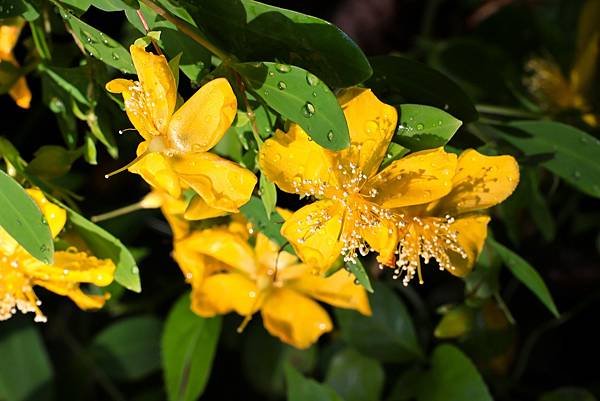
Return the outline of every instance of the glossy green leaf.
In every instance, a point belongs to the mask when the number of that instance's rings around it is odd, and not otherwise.
[[[62,9],[61,14],[75,35],[90,55],[103,62],[126,73],[135,73],[135,71],[131,57],[128,51],[121,44],[102,32]]]
[[[471,328],[473,324],[474,312],[471,308],[463,305],[460,305],[447,311],[434,329],[434,335],[436,338],[445,339],[461,337],[467,333]]]
[[[342,399],[332,388],[325,384],[321,384],[314,380],[306,378],[299,373],[299,372],[289,364],[285,366],[285,372],[287,387],[287,401],[342,401]]]
[[[209,378],[219,336],[221,324],[221,317],[203,318],[194,314],[190,309],[190,295],[185,293],[175,304],[168,316],[162,336],[162,363],[167,394],[170,401],[195,401],[202,394]]]
[[[356,281],[361,285],[369,292],[373,293],[373,288],[371,284],[370,280],[365,268],[360,259],[356,258],[355,262],[349,261],[346,264],[347,269],[355,276]]]
[[[369,296],[372,312],[372,317],[364,316],[355,311],[340,309],[336,309],[335,313],[344,341],[365,355],[372,357],[384,362],[407,362],[422,357],[423,352],[417,338],[413,323],[403,302],[389,287],[378,284],[374,284],[374,293]]]
[[[80,157],[82,153],[81,151],[70,151],[60,146],[50,145],[46,145],[41,147],[35,152],[33,160],[26,167],[26,172],[37,176],[50,179],[60,177],[68,173],[69,172],[74,161]]]
[[[23,17],[26,21],[31,21],[39,17],[39,14],[35,8],[31,5],[29,1],[23,0],[0,0],[0,19],[10,18],[15,17]]]
[[[458,85],[446,76],[422,63],[398,56],[379,56],[370,59],[374,72],[372,78],[367,81],[366,85],[374,90],[376,94],[384,99],[399,97],[403,100],[395,103],[413,103],[424,104],[436,107],[447,112],[466,123],[478,120],[478,114],[471,100]]]
[[[241,355],[242,366],[245,378],[260,393],[269,395],[273,398],[285,396],[285,382],[284,367],[289,364],[302,373],[310,372],[314,369],[317,362],[317,346],[313,346],[307,349],[298,349],[282,342],[277,338],[268,333],[261,324],[253,324],[243,332],[244,340]],[[235,320],[235,324],[239,324],[239,320]]]
[[[285,238],[280,234],[281,227],[284,221],[277,211],[274,211],[269,217],[267,214],[261,199],[254,196],[247,203],[240,208],[241,213],[251,222],[254,227],[280,246],[283,246],[283,250],[293,253],[293,249]]]
[[[380,166],[380,170],[382,170],[394,161],[399,159],[405,155],[410,152],[410,149],[404,147],[396,143],[391,142],[386,153],[386,155]]]
[[[263,203],[267,217],[270,218],[275,210],[277,199],[277,193],[276,189],[275,184],[268,180],[264,174],[261,174],[259,184],[259,194]]]
[[[561,123],[549,121],[517,121],[504,126],[497,126],[491,131],[487,131],[513,145],[527,156],[540,158],[540,164],[572,185],[579,190],[591,196],[600,198],[600,140],[576,128]]]
[[[202,29],[228,52],[232,53],[241,61],[266,60],[275,60],[300,66],[311,71],[330,85],[336,87],[345,87],[357,84],[368,78],[372,71],[367,59],[359,47],[343,32],[335,25],[315,17],[250,0],[179,0],[179,4],[183,5]]]
[[[138,380],[160,369],[160,343],[162,324],[160,320],[152,316],[137,316],[120,320],[105,328],[95,337],[91,346],[91,352],[96,363],[112,378],[123,380]]]
[[[81,104],[89,106],[92,99],[88,96],[89,89],[92,84],[90,69],[88,66],[83,66],[71,68],[52,67],[41,64],[37,67],[42,73],[47,75],[57,86],[74,99]]]
[[[431,369],[425,375],[420,382],[417,398],[418,401],[463,401],[467,400],[488,401],[493,400],[486,385],[477,369],[469,358],[462,353],[459,349],[451,345],[443,344],[436,347],[431,358]]]
[[[592,393],[587,390],[582,388],[572,387],[563,387],[543,394],[537,401],[597,401],[597,399]]]
[[[526,261],[518,255],[493,239],[488,237],[487,242],[494,250],[503,259],[504,263],[514,276],[535,294],[538,298],[548,309],[554,316],[559,317],[559,313],[552,297],[545,283],[537,271]]]
[[[235,69],[247,80],[251,89],[270,107],[286,118],[300,125],[311,137],[318,144],[328,149],[339,150],[346,148],[350,143],[348,129],[343,112],[335,96],[327,86],[314,75],[299,67],[282,64],[265,62],[261,63],[247,63],[234,65]]]
[[[338,353],[332,358],[327,371],[325,382],[329,385],[346,401],[380,401],[383,389],[385,374],[381,363],[373,359],[364,356],[352,349],[348,348]]]
[[[425,105],[409,104],[403,104],[399,106],[399,119],[400,123],[393,140],[404,147],[414,151],[436,148],[443,146],[450,140],[462,124],[462,122],[446,112],[437,108]]]
[[[52,263],[54,254],[54,246],[53,241],[49,227],[41,211],[34,201],[16,181],[1,170],[0,171],[0,226],[26,250],[35,258],[45,263]]]
[[[53,370],[44,344],[38,330],[38,325],[32,322],[29,317],[13,317],[9,321],[1,323],[0,336],[0,399],[8,401],[47,401],[52,399],[51,385],[53,378]]]
[[[534,222],[538,227],[545,240],[549,242],[553,241],[556,235],[556,224],[555,219],[549,207],[547,200],[540,190],[539,185],[539,175],[536,169],[525,169],[521,168],[521,182],[525,185],[525,189],[528,209]]]
[[[138,267],[135,260],[127,248],[122,242],[107,231],[72,210],[67,208],[68,217],[68,221],[70,225],[85,242],[95,256],[99,258],[109,258],[116,264],[115,280],[126,288],[137,293],[141,291],[141,286]]]

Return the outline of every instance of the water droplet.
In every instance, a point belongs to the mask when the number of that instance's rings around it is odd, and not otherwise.
[[[317,77],[313,74],[309,72],[307,72],[306,79],[307,83],[311,86],[317,86],[319,82],[319,78]]]
[[[19,225],[19,226],[23,225],[22,221],[19,219],[16,220],[17,225]]]
[[[313,97],[317,97],[317,93],[313,91],[312,94]]]
[[[275,67],[275,69],[281,73],[286,73],[290,71],[291,69],[292,68],[288,65],[284,64],[276,64]]]
[[[416,126],[417,130],[423,130],[424,128],[424,124],[420,123],[419,122]]]
[[[137,266],[133,266],[131,269],[131,273],[136,275],[139,274],[139,268]]]
[[[274,76],[275,75],[273,71],[269,71],[268,75],[270,76]]]
[[[117,59],[118,61],[120,57],[117,53],[113,52],[111,56],[112,56],[112,59],[116,61]]]
[[[48,225],[48,224],[44,216],[42,216],[41,219],[41,224],[44,225]]]
[[[279,81],[277,85],[280,90],[285,90],[287,88],[287,84],[285,82],[281,81]]]
[[[276,153],[273,157],[273,162],[277,163],[278,162],[281,160],[281,155],[277,154]]]
[[[359,285],[360,283],[358,279],[355,279],[354,282],[355,285]]]
[[[309,118],[313,116],[316,110],[313,104],[309,102],[306,102],[302,109],[303,115],[307,118]]]
[[[365,123],[365,129],[368,134],[371,134],[378,130],[378,126],[377,122],[373,121],[374,120],[370,120]]]
[[[573,177],[576,179],[580,179],[581,177],[581,172],[577,171],[574,171],[573,173]]]
[[[264,93],[265,96],[268,96],[270,92],[268,91],[270,90],[265,90]]]
[[[440,126],[442,125],[442,120],[438,120],[437,125]]]
[[[329,131],[327,135],[327,139],[331,142],[332,142],[334,138],[334,134],[333,131]]]

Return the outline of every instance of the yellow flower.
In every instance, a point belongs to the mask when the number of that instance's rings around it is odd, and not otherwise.
[[[378,169],[386,153],[396,127],[397,115],[395,108],[380,102],[370,90],[354,88],[346,91],[339,98],[349,128],[351,144],[349,148],[338,152],[332,152],[315,144],[298,125],[292,124],[288,133],[277,131],[274,137],[265,142],[259,154],[259,162],[262,172],[283,191],[314,197],[318,200],[298,210],[283,224],[282,233],[289,241],[302,260],[324,271],[343,253],[345,261],[355,259],[357,250],[362,256],[374,249],[379,253],[378,259],[381,263],[393,265],[395,258],[394,253],[397,243],[397,216],[392,209],[430,202],[448,193],[451,187],[451,179],[456,166],[456,156],[439,150],[419,152],[396,161],[379,173]]]
[[[395,278],[402,276],[405,286],[417,273],[422,284],[420,257],[427,263],[431,259],[436,260],[440,268],[458,276],[464,276],[469,273],[483,247],[487,233],[487,225],[490,219],[485,210],[504,201],[515,189],[519,180],[519,166],[512,156],[485,156],[471,149],[463,152],[458,159],[457,169],[452,179],[452,189],[447,195],[430,203],[396,210],[400,215],[403,221],[399,236],[398,259],[396,265]]]
[[[229,228],[219,227],[194,232],[184,239],[175,243],[174,257],[192,286],[192,310],[200,316],[209,317],[234,311],[246,317],[242,327],[254,313],[260,310],[265,328],[273,335],[298,348],[306,348],[316,342],[321,335],[332,330],[332,322],[326,311],[314,299],[339,307],[354,309],[366,315],[371,313],[365,290],[353,282],[354,278],[342,269],[328,278],[315,276],[310,266],[300,263],[294,255],[280,250],[278,246],[261,233],[252,238],[255,242],[254,248],[248,243],[249,233],[243,221],[237,220]]]
[[[17,67],[19,66],[14,56],[13,51],[25,22],[22,18],[16,18],[14,19],[8,19],[1,22],[0,29],[0,61],[6,61],[11,63]],[[24,77],[20,77],[13,85],[9,91],[9,94],[14,100],[19,107],[27,109],[29,108],[31,99],[31,93]]]
[[[0,320],[6,320],[18,311],[24,313],[35,312],[35,321],[45,322],[46,318],[39,308],[41,304],[33,290],[33,286],[41,286],[54,293],[68,297],[82,309],[97,309],[102,307],[109,294],[103,296],[86,294],[80,288],[80,283],[89,283],[99,286],[106,286],[113,281],[115,266],[111,260],[101,260],[72,248],[65,251],[56,251],[54,255],[54,261],[53,265],[47,265],[37,260],[27,252],[11,237],[0,227]],[[64,226],[66,221],[66,214],[65,210],[49,202],[44,196],[42,192],[36,189],[31,189],[27,191],[39,206],[50,228],[53,237],[57,236]]]
[[[235,163],[208,152],[221,139],[236,115],[237,103],[233,90],[226,79],[221,78],[210,81],[200,89],[176,111],[177,91],[175,79],[165,57],[146,52],[141,46],[131,45],[130,50],[139,80],[115,79],[106,84],[107,91],[123,94],[127,115],[144,140],[138,147],[136,159],[125,168],[142,176],[150,185],[167,193],[175,198],[180,198],[183,190],[190,187],[198,194],[189,205],[188,215],[196,219],[213,217],[238,212],[238,207],[247,202],[256,183],[255,175]]]
[[[567,110],[577,110],[581,112],[582,120],[592,127],[596,126],[600,123],[598,114],[592,111],[592,99],[595,94],[593,83],[597,73],[598,61],[600,49],[600,0],[589,0],[584,3],[579,16],[578,28],[574,59],[568,79],[563,73],[558,65],[553,61],[542,58],[533,58],[527,62],[526,69],[531,75],[525,79],[525,84],[543,108],[551,112],[555,113]]]

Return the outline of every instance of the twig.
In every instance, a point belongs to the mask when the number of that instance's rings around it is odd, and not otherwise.
[[[241,77],[237,72],[233,71],[235,75],[237,82],[239,88],[241,93],[242,99],[244,103],[247,115],[250,121],[253,135],[258,147],[260,148],[263,142],[259,134],[259,130],[257,125],[255,113],[250,105],[246,95],[246,87],[245,83]]]
[[[148,24],[143,14],[139,8],[136,12],[142,24],[146,34],[150,31],[149,25]],[[156,50],[157,54],[161,55],[163,54],[160,48],[154,39],[150,38],[154,48]]]

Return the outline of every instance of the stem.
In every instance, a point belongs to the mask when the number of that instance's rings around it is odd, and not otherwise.
[[[260,137],[258,127],[256,122],[255,113],[251,107],[247,98],[246,93],[246,87],[244,81],[238,73],[234,71],[244,104],[246,109],[246,113],[250,121],[253,134],[254,138],[257,143],[259,150],[263,142]]]
[[[171,14],[161,7],[150,0],[141,0],[142,2],[168,21],[172,23],[183,33],[204,47],[219,58],[225,63],[227,64],[231,61],[232,57],[223,51],[206,39],[197,33],[191,25],[187,22],[178,17]]]
[[[144,209],[141,203],[142,202],[138,202],[124,207],[122,207],[109,212],[97,215],[91,217],[91,222],[98,222],[110,219],[117,217],[136,211]]]
[[[498,115],[510,117],[531,118],[540,118],[539,114],[534,113],[512,108],[506,107],[483,104],[477,104],[476,108],[478,112],[486,114]]]
[[[143,14],[139,8],[136,12],[142,24],[146,34],[150,31],[149,25],[148,24]],[[160,48],[156,42],[151,38],[150,39],[152,44],[157,53],[157,54],[161,55],[163,54]]]

